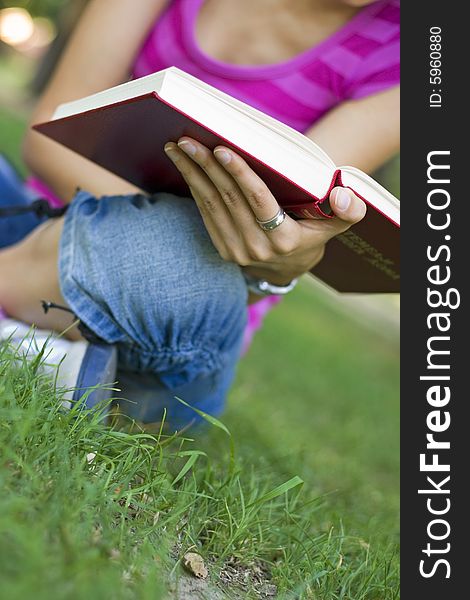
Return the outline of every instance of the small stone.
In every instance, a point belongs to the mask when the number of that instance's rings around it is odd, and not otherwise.
[[[183,565],[187,571],[196,577],[200,579],[206,579],[208,575],[208,571],[203,560],[202,556],[193,552],[189,552],[184,555],[183,560]]]

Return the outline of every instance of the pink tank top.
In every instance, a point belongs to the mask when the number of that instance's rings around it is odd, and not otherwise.
[[[399,0],[379,0],[366,7],[334,34],[316,46],[287,61],[271,65],[247,66],[224,63],[210,57],[201,50],[195,36],[195,23],[204,0],[172,0],[153,28],[134,63],[133,76],[140,77],[171,66],[176,66],[206,82],[257,108],[304,133],[329,110],[344,100],[361,98],[383,90],[399,83]]]
[[[171,0],[163,13],[150,32],[135,61],[132,77],[140,77],[174,65],[304,133],[328,111],[343,101],[362,98],[399,84],[400,0],[379,0],[365,7],[338,31],[322,42],[291,59],[277,64],[257,66],[237,65],[224,63],[209,56],[199,47],[195,34],[195,23],[204,0]],[[265,314],[280,299],[276,297],[269,297],[249,306],[244,348],[248,348],[254,333],[261,325]]]

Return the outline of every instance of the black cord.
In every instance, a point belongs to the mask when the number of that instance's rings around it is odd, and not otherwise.
[[[75,316],[75,313],[69,308],[49,301],[41,300],[41,304],[44,312],[46,314],[48,313],[50,309],[58,309],[63,311],[68,312]]]
[[[0,217],[10,217],[23,215],[32,212],[36,214],[38,218],[57,218],[64,215],[68,207],[68,205],[61,207],[52,207],[46,199],[40,198],[35,200],[29,204],[20,206],[16,205],[0,207]]]
[[[104,340],[98,336],[81,321],[70,308],[57,304],[53,302],[42,300],[41,302],[44,313],[47,314],[50,309],[56,309],[64,311],[69,313],[73,315],[78,322],[77,327],[80,332],[85,339],[89,342],[96,344],[107,344]]]

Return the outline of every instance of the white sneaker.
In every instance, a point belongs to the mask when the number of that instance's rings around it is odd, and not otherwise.
[[[101,387],[91,392],[87,397],[85,402],[86,408],[91,408],[103,400],[111,398],[112,390],[108,387],[115,382],[117,365],[117,351],[115,347],[107,344],[98,344],[85,341],[69,341],[50,331],[36,329],[24,323],[8,318],[3,318],[0,312],[0,341],[8,339],[14,348],[27,357],[34,358],[45,346],[42,366],[43,372],[48,373],[57,378],[58,385],[66,389],[64,397],[70,407],[72,402],[77,402],[88,388],[107,385],[108,389]]]

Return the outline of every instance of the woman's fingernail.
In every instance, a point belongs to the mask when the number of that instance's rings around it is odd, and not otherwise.
[[[178,142],[178,147],[186,153],[186,154],[190,156],[194,156],[195,155],[197,151],[197,147],[192,143],[186,140],[182,140]]]
[[[232,157],[230,153],[223,149],[216,148],[214,151],[214,154],[217,159],[221,164],[225,165],[229,164],[232,159]]]
[[[168,155],[170,159],[177,159],[178,155],[177,157],[176,146],[172,143],[168,143],[164,146],[164,150],[167,155]]]
[[[335,199],[335,205],[338,210],[345,212],[349,208],[351,201],[351,196],[347,190],[341,188],[337,191]]]

